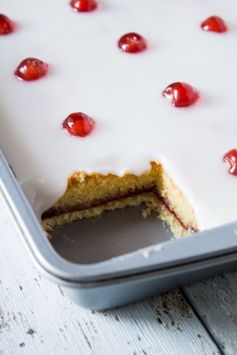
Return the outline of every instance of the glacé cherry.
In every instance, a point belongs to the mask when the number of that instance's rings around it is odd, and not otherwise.
[[[36,80],[46,75],[48,71],[48,64],[36,58],[26,58],[19,64],[15,71],[15,75],[20,79],[26,81],[31,81]]]
[[[208,18],[201,23],[201,27],[204,31],[208,31],[212,32],[221,33],[225,32],[229,29],[228,28],[223,19],[218,16],[212,16]]]
[[[147,44],[145,38],[139,34],[134,32],[132,32],[124,35],[120,38],[118,42],[118,46],[123,52],[130,53],[137,53],[142,51],[146,49],[147,48]]]
[[[77,113],[72,113],[63,121],[62,126],[62,127],[67,130],[70,135],[84,137],[88,135],[92,130],[95,124],[95,121],[91,118],[85,114],[80,112],[75,112]]]
[[[74,10],[78,12],[88,12],[92,11],[96,9],[98,5],[96,0],[71,0],[70,5],[73,9]]]
[[[199,97],[198,91],[195,88],[188,84],[183,82],[175,82],[166,87],[166,88],[163,92],[163,96],[171,100],[172,105],[176,107],[184,107],[189,106],[195,103]]]
[[[14,24],[6,15],[0,14],[0,35],[6,35],[12,33],[14,30]]]
[[[223,160],[228,163],[230,167],[229,169],[229,173],[233,175],[237,176],[237,149],[233,149],[229,151],[224,155]]]

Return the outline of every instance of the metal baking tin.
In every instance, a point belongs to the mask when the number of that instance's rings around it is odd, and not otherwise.
[[[82,306],[92,309],[104,309],[128,303],[202,279],[218,273],[232,270],[237,268],[237,222],[226,225],[210,230],[198,233],[189,238],[169,241],[107,260],[89,264],[80,264],[71,262],[64,259],[55,251],[41,227],[31,207],[23,193],[3,154],[0,151],[0,191],[16,222],[21,231],[23,239],[29,250],[38,269],[61,286],[69,297]]]

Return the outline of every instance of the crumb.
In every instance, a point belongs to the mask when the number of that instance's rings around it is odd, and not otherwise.
[[[84,182],[86,177],[86,173],[82,171],[78,174],[78,179],[80,183],[83,183]]]
[[[29,328],[26,333],[30,335],[32,335],[36,332],[31,328]]]
[[[151,213],[151,209],[149,208],[145,208],[143,209],[142,210],[142,217],[146,219]]]
[[[46,236],[49,241],[52,241],[53,240],[53,236],[51,234],[47,233],[46,232]]]

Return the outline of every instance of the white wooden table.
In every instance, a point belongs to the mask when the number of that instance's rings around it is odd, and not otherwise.
[[[204,282],[132,305],[106,312],[94,312],[80,308],[69,301],[58,286],[40,276],[32,266],[32,262],[21,240],[20,236],[3,204],[0,199],[0,224],[1,228],[0,241],[0,354],[52,354],[95,354],[108,355],[124,354],[139,355],[162,354],[166,355],[227,354],[237,355],[237,273],[233,273]]]

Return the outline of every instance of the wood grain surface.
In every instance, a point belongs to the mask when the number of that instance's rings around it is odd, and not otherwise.
[[[80,308],[65,297],[60,287],[41,276],[33,267],[32,261],[21,240],[21,237],[0,199],[0,222],[1,226],[0,245],[0,354],[89,354],[114,355],[118,354],[149,355],[154,354],[175,355],[221,354],[237,354],[237,341],[236,337],[237,323],[237,274],[229,274],[170,293],[152,298],[136,304],[109,311],[96,312]]]

